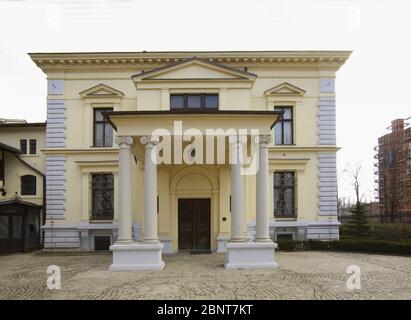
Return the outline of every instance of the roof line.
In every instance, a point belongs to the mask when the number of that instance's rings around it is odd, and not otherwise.
[[[225,70],[237,73],[242,74],[253,77],[257,77],[257,75],[253,73],[248,72],[229,67],[220,63],[212,62],[193,56],[195,57],[188,58],[181,61],[176,62],[157,68],[151,70],[146,72],[142,72],[131,76],[131,78],[134,78],[155,73],[159,71],[166,70],[169,68],[173,68],[173,67],[181,65],[191,61],[199,61],[203,63],[211,65]]]

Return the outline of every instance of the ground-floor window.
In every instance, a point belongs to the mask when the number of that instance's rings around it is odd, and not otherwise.
[[[295,176],[294,172],[283,171],[281,172],[274,172],[274,216],[280,218],[284,218],[295,217],[296,212],[295,207]]]
[[[92,174],[92,219],[97,220],[112,220],[114,217],[114,178],[113,174]]]

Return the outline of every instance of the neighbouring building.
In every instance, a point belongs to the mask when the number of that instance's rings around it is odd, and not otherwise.
[[[391,129],[391,132],[383,136],[378,139],[378,145],[375,149],[376,153],[375,157],[376,161],[376,178],[379,202],[380,204],[380,220],[382,223],[411,222],[411,127],[407,121],[408,119],[397,119],[392,121],[391,126],[387,129]]]
[[[0,119],[0,252],[8,252],[29,251],[39,249],[41,245],[41,226],[44,221],[44,202],[45,156],[40,150],[44,149],[46,125],[45,123],[28,123],[22,120]]]
[[[338,240],[340,224],[337,219],[336,140],[336,105],[335,82],[336,73],[352,53],[344,51],[232,51],[225,52],[38,53],[29,55],[47,77],[47,122],[44,145],[46,185],[46,221],[44,227],[44,248],[49,249],[73,249],[90,250],[111,248],[113,256],[112,270],[163,269],[161,254],[182,251],[209,251],[226,252],[226,268],[275,267],[274,255],[275,241],[281,238]]]

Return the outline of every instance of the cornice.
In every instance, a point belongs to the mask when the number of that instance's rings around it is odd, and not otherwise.
[[[107,52],[73,53],[29,53],[29,55],[39,68],[46,72],[52,70],[81,69],[107,69],[154,68],[163,66],[168,64],[179,63],[194,57],[200,58],[204,61],[212,63],[219,63],[235,67],[266,65],[278,66],[301,67],[301,66],[312,67],[325,67],[339,69],[351,55],[351,51],[245,51],[215,52],[211,51],[209,52],[117,52],[119,53]]]
[[[46,155],[69,154],[111,154],[115,155],[118,154],[119,149],[117,148],[97,148],[81,149],[59,148],[51,148],[47,149],[42,149],[41,152],[42,152]]]

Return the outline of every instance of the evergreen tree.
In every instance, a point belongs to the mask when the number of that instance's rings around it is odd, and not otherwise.
[[[354,207],[349,210],[352,214],[352,219],[348,227],[349,233],[353,236],[357,238],[364,238],[370,236],[372,227],[370,220],[368,216],[367,208],[365,204],[359,201],[358,201]]]

